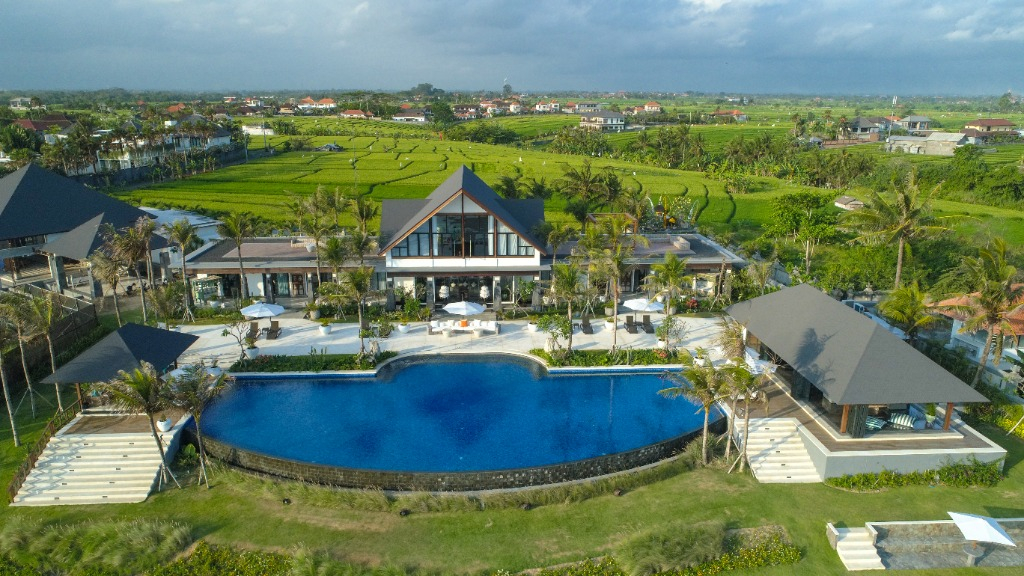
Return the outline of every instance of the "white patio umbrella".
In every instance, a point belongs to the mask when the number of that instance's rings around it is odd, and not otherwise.
[[[262,302],[258,302],[240,310],[242,315],[251,318],[267,318],[279,315],[284,312],[284,307],[276,304],[269,304]]]
[[[976,543],[981,542],[995,543],[1015,547],[1017,546],[1005,531],[993,518],[971,514],[948,512],[948,514],[963,534],[966,540]]]
[[[639,312],[659,312],[664,310],[664,304],[655,301],[651,301],[645,298],[637,298],[635,299],[626,300],[623,304],[628,309]]]
[[[445,305],[443,308],[446,312],[453,314],[466,316],[480,314],[485,310],[485,307],[476,303],[465,301],[460,301]]]

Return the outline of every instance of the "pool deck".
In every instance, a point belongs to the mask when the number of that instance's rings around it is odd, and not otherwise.
[[[528,353],[529,349],[544,348],[546,333],[528,331],[526,320],[500,321],[500,334],[488,333],[478,336],[470,332],[456,332],[450,337],[439,333],[428,334],[426,322],[416,322],[405,335],[394,330],[388,338],[380,340],[380,350],[396,351],[401,355],[426,354],[496,353]],[[275,318],[283,330],[277,339],[269,340],[262,337],[256,342],[261,355],[307,355],[312,350],[334,353],[358,353],[360,345],[356,322],[332,324],[332,333],[324,335],[319,332],[319,323],[301,318],[301,313],[287,312]],[[242,351],[232,336],[222,336],[224,325],[186,325],[181,327],[182,332],[198,336],[199,340],[182,355],[178,364],[187,364],[202,361],[207,365],[214,363],[225,369],[240,357]],[[687,328],[680,346],[689,350],[701,347],[710,349],[721,324],[721,319],[681,316]],[[579,350],[610,349],[612,342],[612,332],[604,328],[604,322],[595,322],[593,335],[582,334],[577,327],[573,335],[573,348]],[[617,332],[617,348],[647,349],[657,347],[656,335],[643,333],[630,334],[621,325],[625,316],[620,314],[620,327]],[[664,314],[651,314],[655,327],[664,319]],[[260,327],[269,326],[269,319],[260,320]],[[364,339],[364,346],[369,347],[370,339]]]

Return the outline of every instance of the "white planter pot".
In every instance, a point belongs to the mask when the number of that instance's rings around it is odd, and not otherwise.
[[[319,309],[309,310],[309,316],[311,320],[318,320],[320,316],[320,312]]]
[[[400,333],[404,334],[407,333],[411,329],[411,325],[407,324],[399,324],[397,325],[397,329]]]
[[[157,421],[156,425],[159,432],[166,432],[170,431],[173,426],[173,422],[169,419],[164,419],[166,420],[161,420]]]
[[[531,322],[527,324],[527,328],[529,332],[537,332],[538,330],[538,325],[535,323]]]
[[[325,326],[321,325],[319,328],[319,332],[323,335],[329,335],[331,332],[331,325],[327,325]]]
[[[253,348],[249,348],[245,349],[245,356],[250,359],[256,358],[259,354],[259,350],[258,346]]]
[[[615,324],[616,323],[612,322],[605,321],[604,326],[606,330],[610,331],[615,329]]]

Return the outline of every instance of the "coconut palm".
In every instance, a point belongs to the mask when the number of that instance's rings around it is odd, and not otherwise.
[[[745,347],[743,331],[743,326],[737,322],[727,317],[721,318],[721,329],[715,337],[713,341],[715,346],[721,350],[723,355],[728,358],[742,358],[745,353]]]
[[[0,294],[0,319],[11,327],[18,343],[20,356],[29,399],[32,417],[36,418],[36,406],[35,399],[36,393],[32,385],[32,381],[28,365],[25,344],[33,339],[37,334],[36,329],[25,310],[25,298],[13,293]]]
[[[202,414],[212,401],[222,393],[226,386],[226,378],[224,374],[216,375],[210,374],[202,364],[196,364],[185,368],[184,375],[173,380],[173,387],[171,391],[171,402],[191,414],[195,422],[200,462],[200,472],[199,483],[206,482],[207,488],[210,488],[206,462],[206,456],[202,433],[201,422]]]
[[[573,303],[577,300],[584,289],[584,280],[580,268],[574,263],[567,264],[552,264],[552,274],[551,291],[556,301],[562,300],[566,302],[568,306],[569,331],[568,335],[567,354],[572,354],[572,331]]]
[[[164,229],[170,241],[178,245],[181,258],[181,271],[182,281],[184,288],[184,295],[183,300],[185,311],[185,317],[188,319],[193,319],[190,300],[191,300],[191,294],[186,266],[186,255],[190,247],[197,242],[198,236],[196,228],[186,219],[181,219],[169,224],[165,224]]]
[[[140,217],[135,223],[134,227],[137,237],[143,248],[141,257],[144,261],[146,266],[148,283],[151,287],[155,285],[153,267],[153,263],[151,255],[151,248],[152,238],[156,230],[156,223],[154,219],[147,217]]]
[[[51,369],[51,373],[56,372],[56,355],[52,332],[55,328],[57,323],[64,315],[64,309],[56,294],[48,294],[44,296],[33,296],[27,299],[24,310],[28,321],[33,327],[32,332],[43,335],[47,343]],[[55,383],[56,395],[59,410],[63,412],[63,407],[59,384]]]
[[[709,362],[704,365],[692,364],[679,373],[666,372],[665,378],[674,384],[670,387],[660,390],[659,394],[669,398],[675,398],[682,396],[701,405],[704,414],[702,440],[702,463],[706,466],[709,462],[707,446],[710,411],[717,402],[725,398],[728,393],[726,379],[724,373],[715,369]]]
[[[938,321],[938,317],[931,312],[933,304],[929,296],[920,289],[916,281],[893,291],[878,304],[878,311],[886,318],[894,323],[907,334],[911,344],[916,343],[918,331],[931,325]]]
[[[894,194],[890,201],[876,191],[872,191],[869,199],[864,208],[845,213],[840,223],[858,234],[856,240],[869,243],[897,244],[897,260],[894,287],[900,289],[906,246],[909,241],[950,230],[944,224],[950,217],[936,217],[931,214],[930,206],[937,189],[923,197],[917,185],[914,174],[910,174],[893,184]]]
[[[105,246],[105,251],[111,253],[114,259],[125,263],[129,271],[134,273],[140,287],[145,286],[137,266],[139,260],[147,257],[149,252],[148,240],[144,235],[144,230],[134,227],[125,228],[120,232],[109,227],[106,233]],[[143,316],[143,324],[148,323],[148,310],[145,297],[145,289],[140,289],[139,293]]]
[[[367,235],[369,231],[369,224],[380,214],[380,206],[366,195],[362,194],[349,199],[348,206],[351,213],[356,220],[358,229],[362,234]]]
[[[553,261],[557,262],[557,255],[559,247],[579,238],[579,232],[576,227],[568,223],[561,222],[554,225],[547,234],[547,242],[552,248]]]
[[[217,227],[218,234],[233,241],[236,247],[237,258],[240,276],[241,299],[243,300],[249,297],[248,287],[242,257],[242,247],[247,239],[255,237],[257,233],[257,224],[254,216],[248,212],[230,213]]]
[[[174,475],[166,465],[166,456],[163,443],[156,429],[155,415],[170,406],[167,385],[162,382],[151,364],[143,362],[140,367],[130,372],[121,370],[117,377],[105,383],[99,384],[99,389],[110,396],[113,406],[121,411],[146,414],[149,422],[153,438],[157,445],[161,460],[160,470],[162,487],[168,476],[181,488]]]
[[[768,398],[767,394],[762,393],[761,389],[768,377],[764,374],[753,374],[743,363],[737,362],[725,369],[728,386],[732,400],[732,416],[730,424],[729,437],[731,441],[734,434],[737,400],[742,399],[744,407],[744,428],[742,445],[738,447],[740,451],[740,471],[744,471],[747,461],[746,448],[749,437],[749,429],[750,407],[752,402],[760,403],[767,407]]]
[[[612,303],[614,324],[618,326],[618,303],[620,295],[620,279],[627,270],[627,262],[638,245],[647,245],[646,237],[634,234],[627,234],[625,230],[629,224],[623,217],[613,217],[601,219],[598,224],[587,229],[579,243],[589,258],[588,275],[598,281],[606,282]],[[615,351],[617,343],[617,330],[613,330],[611,352]]]
[[[0,314],[0,381],[11,427],[14,444],[17,448],[21,444],[14,417],[13,404],[8,384],[6,369],[4,361],[4,351],[14,336],[13,327]]]
[[[332,236],[326,240],[325,244],[322,250],[322,257],[325,263],[332,269],[333,279],[337,282],[339,270],[343,267],[349,255],[349,245],[342,237]]]
[[[88,259],[91,271],[104,282],[111,286],[115,313],[119,327],[123,325],[120,313],[117,291],[123,266],[115,257],[97,249]]]
[[[692,282],[692,277],[686,274],[687,258],[680,259],[675,253],[667,252],[663,262],[651,266],[651,274],[644,278],[645,285],[657,295],[665,298],[666,312],[669,317],[674,313],[674,303],[685,291],[685,286]]]
[[[342,273],[341,283],[327,282],[321,285],[320,296],[326,300],[340,307],[346,302],[354,301],[357,305],[357,313],[359,322],[360,350],[360,358],[365,354],[364,338],[362,329],[363,323],[363,308],[365,300],[373,294],[372,285],[375,270],[370,266],[359,266]]]
[[[986,330],[987,336],[978,368],[972,382],[973,386],[977,387],[993,350],[997,345],[1001,351],[1004,336],[1008,333],[1014,334],[1009,318],[1024,308],[1024,284],[1020,283],[1018,272],[1007,260],[1007,243],[1001,238],[994,238],[989,244],[981,249],[978,256],[965,259],[957,273],[964,275],[974,291],[942,306],[966,317],[960,330],[968,332]],[[998,363],[1001,353],[997,350],[994,362]]]

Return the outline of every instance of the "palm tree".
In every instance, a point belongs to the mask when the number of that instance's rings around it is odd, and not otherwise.
[[[349,200],[349,207],[350,211],[356,220],[359,232],[365,235],[368,235],[369,223],[379,215],[380,210],[380,206],[364,194],[360,194]]]
[[[557,262],[557,253],[560,246],[577,239],[579,236],[579,231],[569,223],[561,222],[554,225],[548,233],[547,238],[547,242],[551,245],[552,249],[553,262]]]
[[[55,293],[46,296],[32,296],[26,303],[25,312],[29,323],[33,325],[32,332],[43,334],[47,343],[52,373],[56,371],[55,350],[52,332],[64,314],[64,309]],[[60,392],[60,385],[55,383],[56,396],[59,411],[63,411],[63,407]]]
[[[894,323],[906,333],[912,345],[916,343],[918,331],[931,325],[938,321],[938,317],[931,312],[932,304],[929,295],[921,291],[916,281],[893,291],[878,304],[878,311],[886,318]]]
[[[912,172],[903,180],[895,184],[893,197],[890,202],[876,191],[871,191],[871,196],[864,208],[843,214],[841,224],[859,233],[857,240],[867,243],[897,244],[897,260],[894,287],[900,289],[906,245],[911,240],[950,230],[941,223],[951,217],[936,217],[931,214],[930,205],[937,188],[926,196],[922,197]]]
[[[342,268],[349,255],[349,245],[342,237],[332,236],[325,243],[322,253],[322,257],[325,263],[332,269],[333,281],[337,282],[339,269]]]
[[[709,362],[705,365],[691,365],[679,373],[666,372],[664,377],[675,385],[658,391],[661,395],[671,398],[682,396],[701,405],[704,413],[702,444],[702,462],[705,466],[709,463],[707,447],[710,410],[716,403],[724,398],[726,393],[726,384],[724,374],[716,369]]]
[[[183,299],[185,310],[185,316],[189,319],[193,318],[190,302],[191,296],[186,267],[186,255],[190,247],[198,240],[198,236],[196,228],[186,219],[181,219],[164,226],[165,233],[172,242],[178,245],[181,258],[181,272],[184,289],[184,295]]]
[[[971,385],[977,388],[992,350],[998,346],[995,363],[1001,356],[1002,342],[1006,333],[1014,333],[1009,319],[1024,307],[1024,284],[1020,284],[1017,269],[1007,261],[1007,243],[1001,238],[994,238],[989,244],[980,250],[978,256],[965,259],[958,272],[967,278],[968,283],[975,291],[943,304],[944,308],[966,315],[961,330],[971,332],[982,330],[988,332],[978,368]]]
[[[164,446],[155,426],[155,415],[169,406],[167,386],[161,381],[152,365],[143,361],[142,366],[129,373],[121,369],[118,376],[108,382],[99,384],[99,388],[110,396],[114,407],[122,411],[145,414],[149,422],[153,438],[157,445],[161,459],[160,472],[162,485],[168,476],[181,488],[174,475],[166,465],[166,456]]]
[[[102,251],[96,250],[88,259],[91,270],[101,281],[106,283],[111,286],[115,313],[119,327],[123,325],[120,313],[117,292],[122,268],[122,264],[112,256]]]
[[[257,226],[254,216],[246,211],[238,213],[232,213],[223,219],[217,230],[222,237],[229,238],[235,243],[240,276],[241,300],[249,298],[249,292],[242,259],[242,247],[246,240],[255,236],[257,232]]]
[[[363,307],[365,299],[373,294],[371,286],[374,275],[374,268],[370,266],[360,266],[343,272],[341,283],[327,282],[321,285],[321,297],[339,306],[343,305],[347,301],[355,301],[357,305],[357,313],[359,322],[360,350],[360,358],[365,354],[364,338],[362,329],[363,323]]]
[[[644,236],[624,233],[629,224],[623,217],[613,217],[601,219],[598,224],[587,229],[580,243],[589,258],[588,275],[600,281],[606,282],[610,293],[613,311],[613,322],[617,327],[618,305],[621,290],[619,281],[627,269],[627,261],[632,255],[637,245],[648,245]],[[617,343],[617,329],[613,331],[611,352],[615,351]]]
[[[608,191],[604,175],[593,171],[589,160],[584,160],[582,167],[577,168],[567,165],[563,167],[563,175],[560,183],[562,192],[566,197],[579,202],[588,208],[597,202],[599,198],[606,197]]]
[[[735,422],[737,399],[742,398],[744,406],[744,431],[742,445],[738,447],[740,451],[740,472],[744,471],[747,461],[746,448],[749,437],[749,423],[751,402],[763,403],[767,408],[768,396],[760,391],[767,378],[763,373],[759,375],[751,373],[749,369],[741,363],[738,362],[726,368],[726,379],[733,399],[732,408],[732,420],[730,424],[729,439],[733,438]]]
[[[666,300],[665,305],[667,316],[674,315],[674,303],[684,292],[684,286],[692,281],[692,277],[686,274],[687,258],[680,259],[674,252],[667,252],[662,263],[651,265],[651,274],[644,279],[646,285],[655,292],[655,296],[661,296]]]
[[[147,277],[150,287],[155,286],[152,257],[151,256],[151,246],[152,238],[156,230],[156,223],[154,219],[147,217],[140,217],[136,222],[134,228],[139,242],[142,246],[141,258],[145,261],[147,273]]]
[[[36,393],[33,388],[25,348],[25,344],[33,339],[36,335],[34,326],[25,311],[25,303],[24,298],[13,293],[0,294],[0,318],[13,329],[18,343],[20,356],[29,399],[32,417],[36,418],[36,408],[35,397]]]
[[[226,375],[222,374],[215,376],[209,373],[202,364],[196,364],[186,368],[183,377],[175,378],[171,399],[172,403],[191,414],[195,420],[197,441],[199,450],[200,466],[200,473],[199,482],[203,483],[204,478],[208,489],[210,487],[208,475],[206,468],[206,457],[201,428],[201,416],[210,403],[222,393],[226,386]]]
[[[572,332],[573,304],[584,289],[583,273],[575,263],[552,265],[552,276],[551,291],[556,301],[561,300],[567,301],[568,309],[569,331],[567,349],[567,354],[572,354]]]
[[[148,256],[148,241],[143,235],[143,231],[135,227],[130,227],[118,232],[110,227],[106,233],[105,245],[115,260],[123,262],[127,265],[129,272],[134,272],[140,287],[139,292],[143,315],[143,324],[148,323],[148,311],[145,296],[144,283],[137,267],[138,261]]]
[[[13,406],[7,379],[7,375],[4,360],[4,351],[6,347],[10,342],[13,335],[13,331],[12,327],[0,313],[0,385],[2,389],[12,431],[12,435],[15,447],[21,446],[21,444],[14,417]]]
[[[745,354],[745,346],[743,334],[743,326],[737,322],[726,317],[722,317],[722,322],[721,329],[715,337],[713,342],[716,347],[722,350],[723,355],[728,358],[742,358]]]

